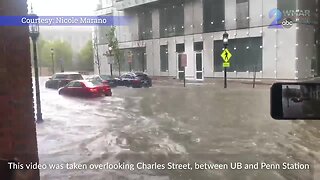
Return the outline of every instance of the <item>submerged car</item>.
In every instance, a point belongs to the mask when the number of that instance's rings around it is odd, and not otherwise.
[[[96,75],[87,79],[90,80],[91,82],[91,80],[99,82],[104,84],[108,84],[111,87],[116,87],[117,85],[117,79],[116,79],[109,75]]]
[[[70,82],[76,80],[83,80],[83,78],[81,74],[79,73],[69,72],[65,72],[63,73],[57,73],[52,76],[47,82],[46,80],[45,87],[47,88],[58,89],[65,86],[66,85]]]
[[[124,86],[136,88],[149,87],[153,86],[152,85],[152,80],[146,73],[140,72],[134,72],[136,73],[129,72],[131,73],[127,73],[118,78],[116,78],[117,80],[118,86]]]
[[[105,84],[100,83],[96,81],[78,80],[77,81],[73,81],[71,82],[65,86],[59,89],[59,94],[62,95],[72,96],[83,97],[89,97],[108,96],[112,96],[112,92],[110,86]]]

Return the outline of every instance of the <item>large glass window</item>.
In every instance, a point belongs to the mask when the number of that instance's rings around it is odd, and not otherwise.
[[[185,47],[184,43],[180,44],[176,44],[176,52],[182,53],[185,52]]]
[[[277,23],[278,21],[279,25],[284,18],[289,18],[293,20],[295,23],[296,19],[296,16],[295,11],[297,8],[297,6],[296,1],[289,0],[291,1],[285,0],[278,0],[278,8],[282,14],[282,15],[281,19],[278,19]],[[275,18],[277,17],[272,17]]]
[[[161,45],[160,48],[160,68],[161,72],[167,72],[169,68],[168,65],[168,46],[166,45]]]
[[[260,37],[254,37],[250,38],[246,38],[234,39],[229,40],[228,50],[229,50],[232,55],[231,59],[230,60],[230,68],[226,69],[230,72],[236,71],[239,72],[248,72],[246,71],[252,72],[254,71],[258,72],[262,70],[262,38]],[[219,41],[214,41],[214,66],[215,72],[222,72],[223,70],[223,61],[220,55],[221,55],[223,48],[223,43],[220,39]]]
[[[225,30],[225,1],[223,0],[204,0],[203,3],[203,16],[204,28],[204,32],[214,32],[221,31]]]
[[[194,42],[194,51],[202,51],[203,49],[203,42]]]
[[[110,27],[106,26],[98,26],[98,30],[97,34],[98,42],[96,43],[101,44],[107,44],[108,42],[107,36],[106,35],[109,30],[110,32]]]
[[[129,61],[129,55],[132,54],[132,60],[131,65],[132,71],[145,71],[146,69],[146,48],[143,47],[139,48],[132,48],[120,50],[123,55],[123,59],[121,61],[121,70],[125,71],[129,71],[129,64],[128,59]]]
[[[172,2],[164,3],[164,5],[160,6],[159,10],[160,16],[160,36],[163,37],[167,37],[183,35],[184,33],[184,6],[183,2],[179,1],[177,2]]]
[[[249,17],[249,0],[238,0],[236,1],[237,3],[236,11],[237,15],[237,28],[239,29],[244,28],[248,28],[249,26],[249,19],[246,17]]]
[[[296,1],[290,0],[278,0],[278,9],[282,12],[284,17],[289,16],[291,16],[292,12],[297,9],[297,6]]]
[[[146,10],[148,11],[143,11],[139,13],[139,38],[140,40],[151,39],[152,37],[152,11],[150,10]]]

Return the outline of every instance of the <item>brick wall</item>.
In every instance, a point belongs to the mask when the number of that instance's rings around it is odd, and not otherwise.
[[[28,27],[0,27],[0,85],[1,83],[0,97],[0,158],[10,159],[17,158],[23,163],[38,162],[37,144],[36,135],[36,128],[34,116],[33,101],[31,72],[29,36],[28,35]],[[0,0],[0,16],[4,15],[8,16],[13,15],[27,15],[27,7],[26,0]],[[30,180],[39,180],[39,172],[34,170],[27,179]]]

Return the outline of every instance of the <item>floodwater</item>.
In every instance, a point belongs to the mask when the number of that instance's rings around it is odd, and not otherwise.
[[[44,79],[41,81],[42,109],[45,122],[37,125],[38,143],[40,162],[48,166],[41,171],[41,179],[112,180],[255,180],[295,180],[299,179],[308,180],[320,178],[318,169],[320,162],[320,121],[277,121],[272,119],[269,114],[270,109],[269,86],[264,85],[252,90],[251,85],[231,84],[228,89],[223,89],[221,84],[187,85],[186,89],[180,85],[155,85],[151,88],[135,89],[122,87],[114,88],[112,97],[106,97],[91,99],[84,99],[60,96],[57,91],[44,88]],[[299,163],[306,166],[310,165],[310,170],[286,170],[282,167],[282,163]],[[225,165],[223,169],[196,169],[195,163],[210,165]],[[168,163],[190,164],[187,170],[171,169]],[[232,163],[241,162],[244,168],[236,170],[231,168]],[[259,165],[257,169],[244,169],[245,164],[255,164]],[[48,168],[50,164],[61,164],[60,169]],[[274,165],[273,169],[263,168],[262,164]],[[142,163],[154,165],[146,166],[141,169]],[[70,166],[74,163],[81,166],[74,167]],[[104,165],[100,170],[98,164]],[[281,165],[280,170],[276,165]]]

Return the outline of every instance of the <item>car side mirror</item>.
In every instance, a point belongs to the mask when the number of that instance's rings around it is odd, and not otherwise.
[[[49,80],[52,80],[52,77],[50,77]]]

